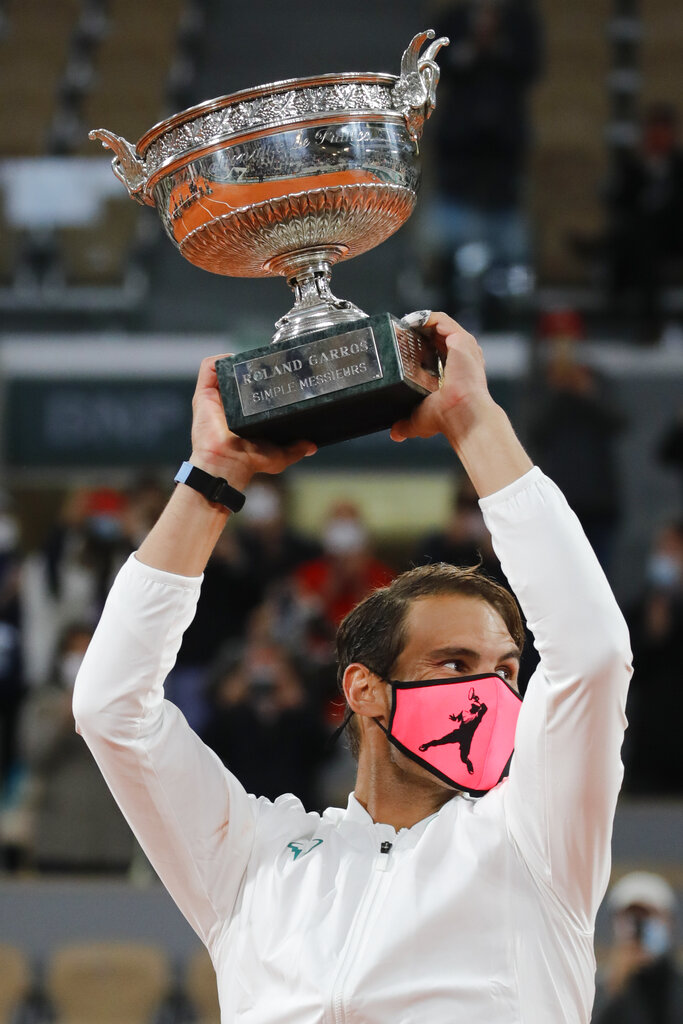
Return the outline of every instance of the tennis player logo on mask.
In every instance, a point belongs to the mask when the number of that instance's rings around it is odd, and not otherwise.
[[[520,695],[496,673],[435,680],[409,681],[388,680],[393,690],[392,705],[388,728],[378,723],[394,746],[419,764],[450,785],[476,796],[482,795],[496,785],[507,775],[514,747],[515,732],[521,704]]]

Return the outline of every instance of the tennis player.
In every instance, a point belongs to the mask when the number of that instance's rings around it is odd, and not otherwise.
[[[516,683],[523,633],[517,608],[507,592],[476,572],[438,565],[411,570],[353,610],[340,628],[338,650],[352,745],[358,756],[357,782],[346,807],[308,814],[297,798],[286,794],[274,802],[248,794],[164,698],[163,683],[194,613],[205,563],[242,491],[256,472],[276,473],[315,450],[306,441],[283,449],[238,438],[226,427],[212,358],[202,364],[195,393],[191,460],[158,524],[120,572],[75,686],[75,719],[144,851],[213,958],[224,1024],[588,1024],[594,993],[593,922],[609,879],[611,827],[622,774],[620,755],[630,663],[628,632],[604,575],[563,495],[527,457],[502,409],[488,393],[483,356],[475,340],[444,314],[425,317],[445,360],[444,385],[391,430],[395,441],[444,433],[478,491],[495,548],[536,641],[540,663],[521,702]]]

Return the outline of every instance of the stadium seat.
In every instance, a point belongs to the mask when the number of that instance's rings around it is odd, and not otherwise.
[[[220,1011],[217,993],[216,976],[211,960],[203,946],[189,960],[186,971],[186,993],[198,1014],[199,1020],[198,1024],[220,1024]]]
[[[170,971],[165,953],[156,947],[139,943],[112,943],[87,943],[64,946],[55,953],[47,970],[47,991],[56,1008],[59,1024],[139,1024],[148,1024],[169,989]]]
[[[98,49],[96,61],[96,76],[93,90],[85,101],[83,112],[84,123],[89,127],[105,127],[133,142],[168,113],[164,108],[167,77],[173,60],[182,4],[174,0],[159,6],[141,5],[130,0],[112,0],[110,7],[111,30]],[[92,144],[85,141],[79,152],[92,153]]]
[[[597,231],[603,221],[598,189],[606,171],[605,129],[608,118],[608,96],[606,80],[610,65],[610,51],[606,28],[613,10],[610,0],[584,0],[568,5],[562,0],[540,0],[539,7],[545,26],[545,69],[534,94],[533,106],[534,142],[530,171],[530,196],[531,218],[536,227],[537,270],[541,284],[586,282],[586,268],[575,257],[565,241],[569,231]]]
[[[682,116],[681,97],[683,90],[683,66],[680,59],[680,41],[683,34],[683,7],[679,0],[649,0],[642,8],[643,26],[644,30],[641,59],[642,81],[642,102],[644,106],[652,102],[666,101],[675,105]]]
[[[66,63],[69,40],[76,21],[80,5],[78,0],[65,0],[46,6],[42,0],[15,0],[7,6],[6,30],[0,41],[0,94],[4,98],[0,110],[0,155],[36,155],[44,152],[54,106],[58,81]]]
[[[8,1024],[13,1018],[15,1010],[23,998],[28,993],[30,982],[30,968],[26,957],[19,949],[8,944],[0,944],[0,1024]]]

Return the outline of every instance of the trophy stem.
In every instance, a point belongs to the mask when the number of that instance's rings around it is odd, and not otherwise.
[[[347,300],[337,298],[330,289],[331,267],[345,255],[346,247],[338,245],[331,245],[317,248],[288,253],[275,257],[268,262],[268,270],[285,277],[295,296],[295,303],[290,311],[276,322],[276,332],[272,339],[274,343],[288,341],[310,332],[362,319],[368,316],[359,307]]]

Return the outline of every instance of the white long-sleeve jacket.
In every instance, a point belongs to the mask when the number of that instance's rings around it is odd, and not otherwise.
[[[178,710],[163,699],[163,684],[194,611],[201,581],[154,570],[131,558],[116,581],[75,687],[75,720],[140,843],[183,913],[208,947],[216,969],[223,1022],[247,1024],[587,1024],[594,992],[593,918],[609,879],[611,826],[622,773],[620,758],[630,657],[627,630],[608,585],[576,520],[556,486],[536,468],[481,503],[498,555],[523,608],[542,660],[523,701],[510,777],[480,799],[457,795],[434,815],[396,834],[391,826],[375,823],[351,794],[347,808],[308,814],[292,795],[272,802],[250,796],[189,728]]]

